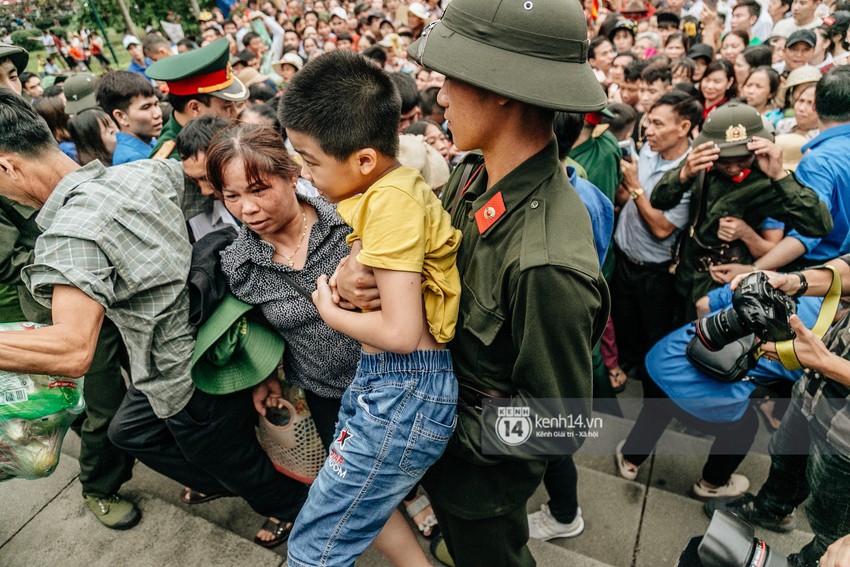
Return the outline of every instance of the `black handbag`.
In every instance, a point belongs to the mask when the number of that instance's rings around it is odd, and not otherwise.
[[[749,371],[756,366],[757,360],[755,353],[757,346],[755,336],[751,334],[726,345],[718,351],[709,351],[695,334],[687,345],[685,354],[690,362],[698,369],[715,379],[722,382],[733,382],[745,380]]]

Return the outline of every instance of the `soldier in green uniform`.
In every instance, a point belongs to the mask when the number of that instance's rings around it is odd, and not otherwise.
[[[591,348],[601,334],[609,312],[608,290],[601,275],[587,212],[560,164],[553,129],[554,111],[595,112],[605,107],[606,98],[587,63],[587,33],[580,4],[569,0],[538,0],[522,2],[483,0],[452,0],[440,22],[430,25],[408,50],[412,58],[447,77],[438,97],[458,148],[481,151],[470,153],[458,166],[443,191],[443,203],[463,237],[457,259],[463,284],[456,336],[449,345],[459,385],[458,425],[446,451],[423,479],[446,540],[435,549],[438,559],[461,566],[518,567],[536,565],[527,545],[529,533],[525,504],[540,483],[548,463],[542,455],[527,455],[509,458],[485,454],[482,448],[482,406],[486,397],[545,398],[579,398],[585,411],[589,411],[592,393]],[[363,271],[350,256],[335,278],[341,294],[367,306]]]
[[[756,256],[741,236],[758,230],[768,217],[781,221],[787,229],[795,229],[805,236],[820,237],[829,234],[833,225],[829,210],[814,191],[802,185],[793,174],[783,168],[781,148],[773,143],[774,135],[765,125],[757,110],[743,103],[731,102],[709,113],[701,133],[694,143],[694,149],[678,168],[671,170],[663,176],[653,191],[651,198],[652,207],[665,211],[676,206],[686,192],[691,192],[691,227],[685,231],[676,260],[676,288],[682,298],[685,317],[690,320],[696,316],[695,302],[712,289],[725,283],[720,276],[712,273],[714,267],[732,263],[754,265]]]
[[[173,109],[172,116],[164,126],[150,157],[180,159],[175,147],[175,140],[183,126],[192,119],[208,114],[214,114],[229,119],[236,118],[236,103],[248,99],[248,91],[244,84],[233,75],[229,61],[229,42],[222,38],[202,48],[162,59],[149,66],[145,72],[149,78],[167,83],[169,91],[168,100]]]

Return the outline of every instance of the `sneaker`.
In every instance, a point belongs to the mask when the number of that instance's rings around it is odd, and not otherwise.
[[[615,458],[619,473],[622,478],[629,480],[635,480],[638,475],[639,470],[639,466],[634,465],[626,461],[623,455],[622,450],[625,444],[626,440],[621,440],[618,444],[615,451]]]
[[[557,521],[551,513],[547,504],[542,504],[540,511],[528,515],[529,531],[530,537],[541,541],[546,541],[557,538],[565,538],[574,537],[582,533],[584,528],[584,522],[582,516],[581,509],[578,507],[576,516],[572,522],[565,524]]]
[[[751,524],[760,526],[775,532],[786,533],[796,529],[796,519],[794,513],[781,517],[770,515],[761,511],[756,504],[756,497],[749,492],[740,497],[714,498],[707,501],[704,506],[704,512],[711,518],[716,510],[725,509]]]
[[[710,488],[705,486],[700,479],[693,485],[692,491],[695,496],[702,499],[708,499],[722,497],[737,497],[746,493],[750,485],[749,480],[745,476],[738,474],[732,474],[727,483],[716,488]]]
[[[118,495],[105,498],[84,495],[84,500],[90,509],[102,524],[109,528],[117,530],[123,530],[131,528],[137,524],[141,518],[141,513],[134,503]]]

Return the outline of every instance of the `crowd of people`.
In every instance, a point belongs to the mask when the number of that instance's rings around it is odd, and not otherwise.
[[[811,332],[834,268],[850,290],[850,105],[850,2],[805,0],[543,2],[290,0],[215,8],[198,14],[198,36],[175,41],[155,30],[122,39],[131,59],[128,69],[113,71],[98,34],[36,35],[48,55],[29,73],[27,51],[0,43],[0,320],[53,323],[26,338],[0,335],[0,369],[86,377],[80,465],[84,499],[97,518],[110,529],[131,529],[142,514],[120,491],[136,459],[186,486],[179,499],[190,505],[238,495],[266,519],[254,542],[270,548],[288,540],[290,565],[349,565],[372,543],[396,565],[428,565],[402,510],[431,545],[434,556],[448,565],[534,565],[527,541],[579,536],[584,528],[572,455],[580,441],[558,454],[506,458],[481,449],[485,400],[549,398],[581,400],[580,409],[620,414],[617,398],[629,379],[641,381],[647,404],[613,456],[619,475],[633,481],[673,418],[715,437],[691,495],[777,532],[795,528],[794,509],[810,496],[808,515],[815,538],[790,559],[798,567],[817,565],[822,556],[838,566],[843,535],[849,534],[850,421],[845,316],[822,340]],[[686,355],[694,336],[694,320],[729,307],[742,276],[764,270],[773,286],[800,300],[792,324],[801,371],[778,363],[772,343],[760,345],[768,354],[747,368],[748,381],[718,382]],[[328,458],[310,487],[276,470],[254,434],[257,418],[284,404],[274,353],[287,383],[301,388]],[[761,419],[772,433],[770,476],[756,496],[737,469],[752,446]],[[540,510],[526,515],[526,502],[542,482],[550,497]]]

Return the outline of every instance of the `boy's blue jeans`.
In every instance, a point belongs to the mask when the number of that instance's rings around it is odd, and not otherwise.
[[[429,350],[403,355],[391,353],[362,354],[355,379],[343,395],[337,428],[327,461],[310,489],[307,501],[297,518],[288,542],[288,562],[291,567],[351,566],[378,534],[393,511],[430,466],[441,456],[453,432],[456,421],[457,384],[448,350]]]

